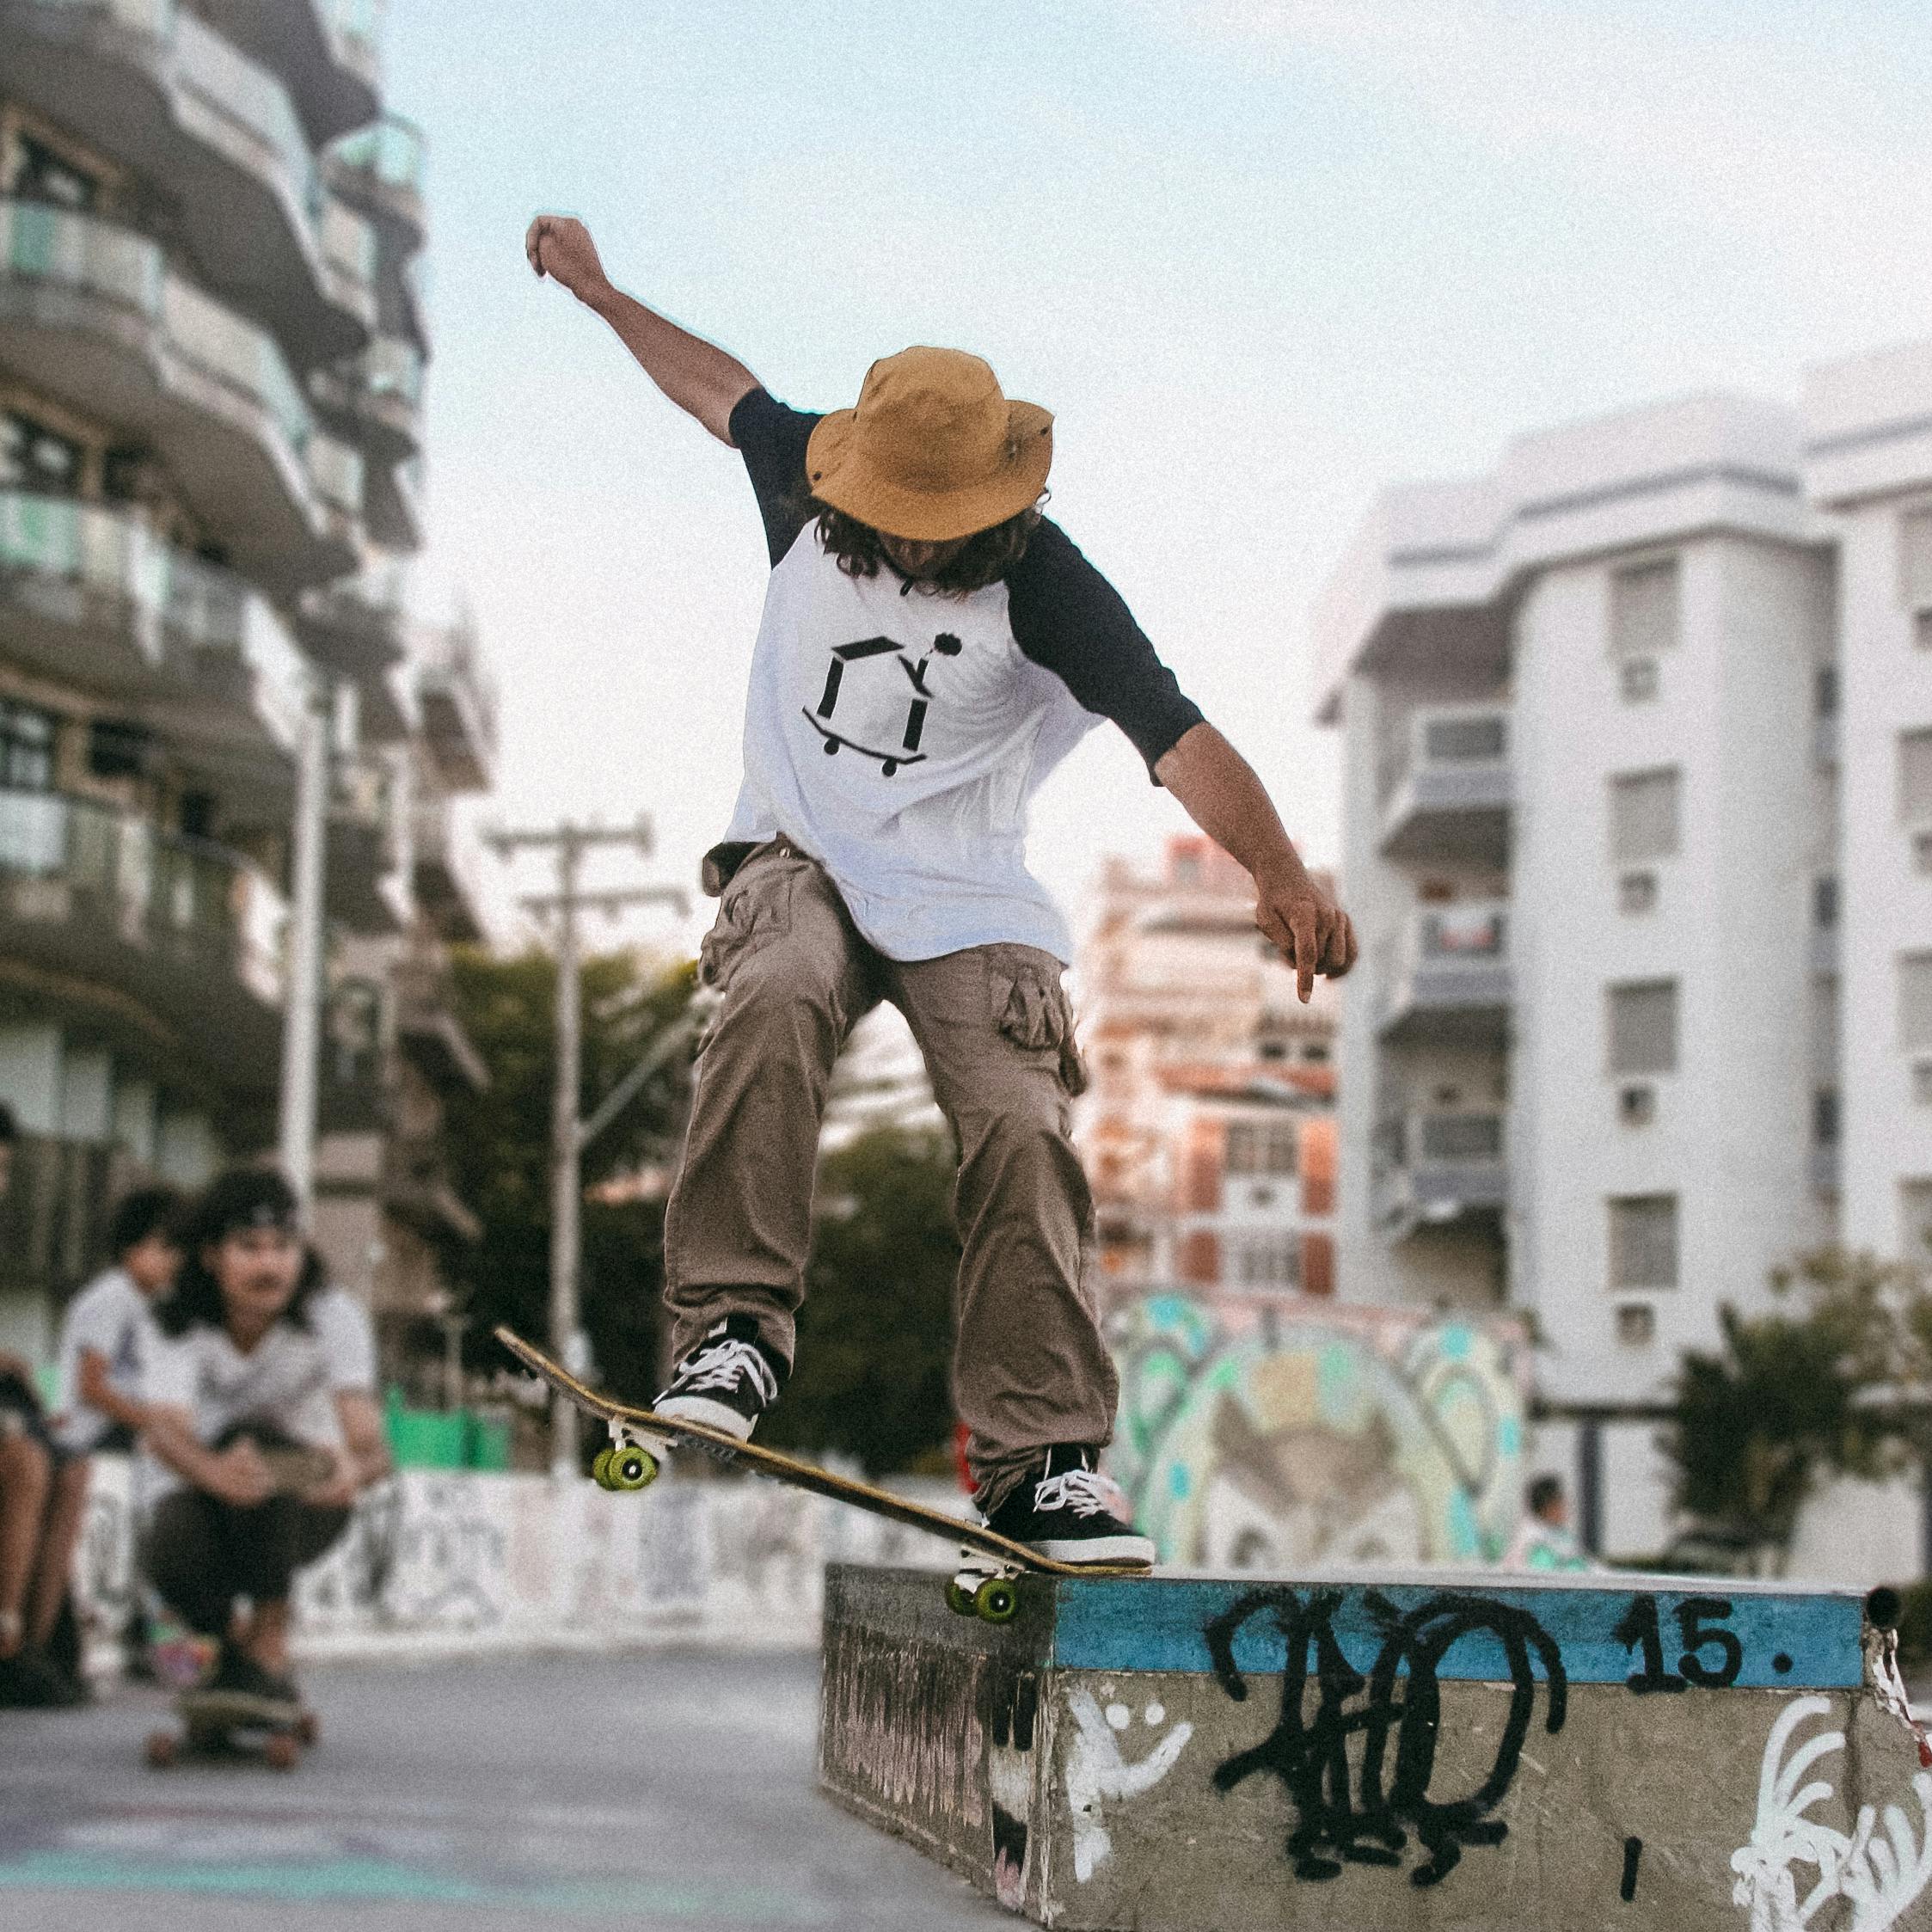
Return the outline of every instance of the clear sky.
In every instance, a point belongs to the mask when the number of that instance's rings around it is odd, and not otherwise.
[[[387,92],[430,140],[429,591],[463,586],[504,696],[497,822],[654,815],[660,877],[690,885],[736,793],[742,692],[765,580],[758,521],[737,458],[663,402],[602,323],[524,266],[520,237],[539,210],[580,215],[618,285],[733,350],[782,399],[807,408],[849,405],[871,359],[917,340],[972,347],[991,359],[1008,389],[1057,412],[1053,513],[1121,590],[1185,687],[1259,768],[1311,859],[1333,856],[1340,810],[1334,741],[1312,727],[1308,609],[1378,486],[1486,468],[1518,432],[1685,390],[1735,387],[1794,398],[1804,365],[1932,331],[1932,47],[1921,0],[1819,6],[1806,0],[555,0],[543,7],[390,0]],[[1070,904],[1104,851],[1147,854],[1185,819],[1111,728],[1094,734],[1035,804],[1034,869]],[[627,929],[676,937],[657,913]]]

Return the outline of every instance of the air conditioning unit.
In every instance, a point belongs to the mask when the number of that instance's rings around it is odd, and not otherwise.
[[[1647,1125],[1656,1118],[1656,1089],[1647,1083],[1624,1086],[1620,1090],[1618,1099],[1619,1118],[1624,1125],[1631,1126]]]
[[[1628,1346],[1645,1346],[1654,1341],[1656,1331],[1656,1310],[1651,1303],[1640,1301],[1628,1301],[1616,1304],[1614,1314],[1616,1339],[1620,1344]]]
[[[1644,914],[1655,909],[1659,895],[1658,877],[1654,871],[1629,871],[1620,875],[1618,884],[1619,911],[1626,914]]]
[[[1653,700],[1658,696],[1660,682],[1659,664],[1655,658],[1647,656],[1627,659],[1621,664],[1619,676],[1621,695],[1626,702],[1638,702]]]

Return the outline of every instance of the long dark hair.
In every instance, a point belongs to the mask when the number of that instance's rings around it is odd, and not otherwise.
[[[1042,517],[1041,500],[1001,523],[973,534],[939,572],[930,578],[907,582],[907,588],[943,594],[965,594],[1002,580],[1019,561]],[[815,518],[820,543],[847,576],[870,579],[891,566],[876,529],[808,494],[799,504],[802,520]]]
[[[191,1206],[179,1230],[185,1257],[173,1295],[155,1311],[163,1332],[178,1339],[196,1328],[224,1328],[226,1312],[218,1284],[205,1262],[203,1251],[234,1232],[263,1225],[293,1230],[298,1203],[281,1175],[267,1168],[233,1168],[217,1177]],[[327,1280],[313,1249],[307,1251],[294,1296],[279,1317],[306,1332],[311,1328],[308,1307]]]

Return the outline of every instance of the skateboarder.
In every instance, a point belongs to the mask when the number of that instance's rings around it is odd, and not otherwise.
[[[954,1388],[978,1501],[991,1527],[1064,1561],[1151,1562],[1154,1549],[1120,1520],[1095,1464],[1112,1428],[1118,1385],[1095,1319],[1092,1199],[1070,1139],[1070,1101],[1085,1085],[1061,973],[1073,950],[1065,922],[1024,863],[1027,800],[1090,727],[1111,719],[1196,821],[1254,875],[1259,928],[1297,972],[1304,1001],[1316,973],[1346,972],[1357,950],[1349,921],[1304,868],[1254,772],[1185,696],[1112,587],[1040,510],[1052,451],[1049,412],[1006,397],[985,362],[954,349],[911,348],[873,365],[856,407],[819,417],[784,407],[739,362],[614,288],[581,222],[543,214],[525,232],[528,261],[606,321],[664,394],[743,457],[763,518],[772,567],[745,717],[743,783],[732,825],[704,860],[704,885],[721,903],[702,950],[702,975],[723,997],[699,1062],[689,1132],[666,1213],[666,1289],[678,1366],[653,1407],[747,1436],[788,1376],[807,1253],[817,1138],[832,1064],[853,1024],[882,998],[905,1013],[960,1145],[955,1210],[962,1242]]]
[[[143,1565],[160,1597],[189,1629],[219,1641],[220,1650],[205,1688],[294,1708],[300,1702],[289,1671],[290,1595],[294,1572],[322,1556],[347,1527],[354,1495],[385,1466],[381,1454],[365,1459],[346,1443],[334,1391],[342,1378],[335,1328],[316,1319],[316,1304],[327,1286],[319,1269],[308,1266],[292,1193],[277,1173],[236,1168],[213,1181],[189,1213],[181,1237],[186,1257],[174,1296],[156,1312],[163,1339],[144,1373],[142,1393],[146,1438],[166,1484],[143,1543]],[[269,1457],[294,1448],[321,1451],[325,1475],[291,1494],[275,1479]],[[237,1597],[250,1601],[245,1616],[234,1612]]]

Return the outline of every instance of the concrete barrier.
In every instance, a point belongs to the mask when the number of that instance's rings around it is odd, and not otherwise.
[[[1891,1638],[1858,1595],[1702,1579],[1410,1573],[1352,1581],[1260,1582],[1254,1579],[1023,1579],[1016,1616],[1003,1626],[953,1615],[930,1574],[837,1566],[828,1578],[819,1762],[822,1782],[841,1802],[922,1847],[1038,1923],[1075,1929],[1421,1932],[1880,1932],[1932,1926],[1932,1757],[1903,1702]]]

